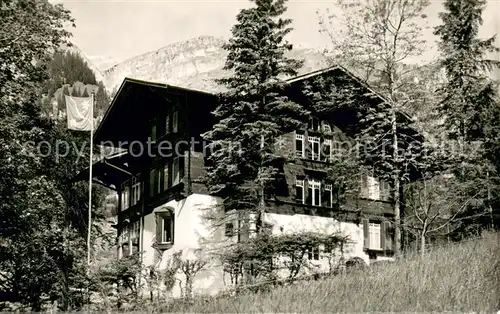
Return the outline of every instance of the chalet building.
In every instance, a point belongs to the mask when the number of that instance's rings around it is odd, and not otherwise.
[[[94,181],[116,191],[118,196],[117,253],[119,258],[141,251],[141,262],[147,266],[154,266],[161,270],[168,266],[169,258],[180,250],[186,258],[198,251],[208,257],[211,250],[217,250],[219,244],[237,240],[233,231],[239,224],[238,220],[229,221],[217,227],[211,226],[205,217],[208,210],[220,210],[221,199],[208,194],[204,179],[204,166],[207,148],[201,137],[215,123],[211,112],[216,108],[217,98],[214,94],[167,85],[126,78],[94,135],[94,143],[123,148],[124,152],[101,160],[93,165]],[[344,151],[341,142],[352,142],[355,137],[358,112],[363,109],[362,105],[343,108],[329,115],[311,117],[309,124],[281,138],[280,153],[290,158],[283,167],[281,192],[275,199],[267,201],[269,209],[265,214],[264,220],[267,231],[273,234],[302,231],[311,231],[327,233],[340,232],[350,236],[352,243],[344,251],[346,258],[359,257],[369,263],[376,260],[391,259],[393,255],[392,209],[389,194],[389,185],[367,172],[362,177],[361,197],[340,205],[328,175],[329,164]],[[293,100],[308,105],[307,99],[301,92],[301,83],[319,76],[334,76],[357,85],[365,91],[369,89],[342,67],[333,67],[291,79],[287,94]],[[198,274],[194,283],[195,292],[215,293],[223,289],[228,283],[220,265],[214,260]],[[321,268],[327,265],[322,256],[322,247],[310,249],[309,259]],[[181,292],[176,285],[172,293],[178,296]],[[84,171],[78,175],[83,180],[89,175]],[[376,98],[377,102],[384,102],[383,98]],[[373,98],[364,105],[371,105]],[[185,278],[179,273],[179,280]]]

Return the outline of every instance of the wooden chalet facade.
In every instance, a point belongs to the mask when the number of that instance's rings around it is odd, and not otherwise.
[[[231,240],[231,230],[238,221],[228,222],[214,231],[204,220],[202,212],[208,208],[218,208],[221,200],[208,194],[204,181],[205,146],[200,135],[210,129],[214,122],[211,112],[216,108],[217,98],[214,94],[167,85],[126,78],[96,131],[94,137],[95,144],[123,148],[125,152],[103,159],[93,165],[94,181],[116,191],[118,195],[117,258],[141,251],[142,264],[165,268],[168,258],[175,251],[196,251],[216,247],[215,243]],[[326,116],[311,117],[310,123],[302,129],[283,136],[280,153],[292,158],[283,167],[283,185],[279,196],[267,203],[269,208],[265,219],[270,232],[276,234],[295,231],[343,232],[356,242],[346,254],[363,258],[367,263],[379,259],[391,259],[393,252],[393,235],[391,225],[393,217],[388,184],[368,175],[362,176],[362,196],[340,206],[327,179],[328,164],[343,150],[334,143],[353,140],[359,108],[347,108],[342,111]],[[299,86],[303,81],[321,75],[343,76],[364,88],[353,76],[340,67],[333,67],[290,80],[289,98],[304,103]],[[199,283],[195,283],[195,291],[219,291],[224,288],[222,269],[215,266],[199,274]],[[310,254],[311,261],[321,263],[320,248],[312,248],[314,254]],[[83,180],[89,175],[84,171],[78,177]]]

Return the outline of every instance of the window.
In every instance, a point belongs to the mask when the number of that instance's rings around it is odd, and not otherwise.
[[[170,121],[170,115],[168,112],[165,119],[165,134],[169,134],[171,132],[170,129],[171,128]]]
[[[325,184],[324,186],[323,205],[325,207],[332,207],[333,205],[333,197],[332,184]]]
[[[170,168],[168,164],[166,164],[163,169],[163,190],[165,190],[169,188],[170,187],[169,176],[169,170]]]
[[[373,200],[379,200],[380,198],[380,192],[379,183],[378,179],[373,176],[368,176],[368,190],[369,198]]]
[[[316,131],[320,131],[320,123],[318,118],[313,117],[309,119],[308,129],[311,130]]]
[[[162,220],[162,237],[161,242],[164,243],[169,243],[173,242],[173,236],[174,238],[173,229],[173,219],[170,217],[163,217]]]
[[[305,156],[305,155],[304,134],[295,134],[295,153],[296,157],[300,158],[304,158]]]
[[[312,246],[314,247],[309,247],[307,252],[308,254],[308,259],[311,260],[319,260],[320,250],[319,251],[319,246]]]
[[[173,133],[177,133],[178,131],[178,112],[176,109],[172,114],[172,131]]]
[[[130,205],[130,191],[128,186],[128,182],[125,182],[123,185],[122,202],[122,210],[125,209],[127,209]]]
[[[368,198],[368,176],[365,174],[361,174],[361,187],[360,191],[361,197]]]
[[[380,224],[378,223],[369,223],[369,247],[370,249],[379,250],[381,249],[380,236],[381,238],[380,231]]]
[[[121,249],[121,253],[120,257],[126,257],[135,253],[139,252],[139,248],[140,226],[140,222],[136,221],[125,226],[123,228],[118,239],[119,245]]]
[[[308,152],[308,158],[314,160],[320,160],[320,137],[308,136],[308,140],[310,144],[310,149]]]
[[[121,249],[122,247],[122,254],[121,252],[122,257],[126,257],[130,255],[131,255],[130,252],[130,247],[129,242],[125,242],[127,243],[123,243]]]
[[[180,183],[181,178],[180,159],[179,157],[175,157],[173,160],[172,173],[172,186],[176,185],[176,184]]]
[[[125,226],[121,231],[118,241],[121,249],[121,253],[120,257],[125,257],[130,255],[130,250],[129,237],[128,226]]]
[[[140,227],[140,223],[139,221],[135,221],[137,222],[132,223],[130,227],[130,235],[131,249],[130,254],[133,254],[139,252],[139,247]]]
[[[272,235],[274,226],[272,223],[267,222],[263,222],[263,227],[262,225],[263,233],[268,235]]]
[[[365,198],[368,198],[374,200],[379,200],[380,198],[380,191],[379,182],[377,178],[372,175],[368,174],[363,174],[362,176],[361,189],[361,196]]]
[[[161,166],[161,167],[157,169],[156,182],[156,193],[158,194],[162,192],[163,190],[164,171],[165,166]]]
[[[322,161],[328,161],[331,159],[332,145],[332,140],[328,139],[324,141],[322,153]]]
[[[151,141],[156,141],[156,135],[157,129],[156,122],[154,121],[152,121],[151,130],[151,135],[150,133]]]
[[[390,199],[390,193],[391,191],[389,183],[385,181],[381,180],[380,180],[379,184],[380,190],[380,199],[384,201],[389,201]]]
[[[131,200],[131,204],[132,206],[138,203],[140,199],[141,193],[141,183],[139,179],[140,178],[135,177],[133,178],[132,179],[132,187]]]
[[[155,181],[156,183],[155,177],[156,173],[156,169],[152,169],[149,174],[149,194],[151,197],[154,196],[155,192]]]
[[[225,231],[224,233],[226,237],[233,237],[234,235],[234,224],[231,222],[225,224]]]
[[[308,180],[308,196],[307,200],[308,200],[307,204],[315,206],[321,206],[321,193],[320,191],[321,187],[321,183],[318,181],[314,180],[310,180],[309,182]]]
[[[299,203],[304,204],[305,202],[304,180],[302,179],[296,179],[295,185],[296,187],[296,201]]]
[[[156,227],[157,235],[157,241],[156,239],[157,244],[172,244],[174,241],[174,213],[171,211],[164,212],[156,212],[156,219],[157,223]]]
[[[331,127],[327,121],[322,121],[321,123],[322,127],[322,131],[325,132],[331,132]]]

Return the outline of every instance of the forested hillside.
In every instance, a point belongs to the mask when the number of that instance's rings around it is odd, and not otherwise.
[[[45,84],[44,89],[45,98],[44,99],[44,105],[49,115],[55,118],[61,119],[61,114],[66,111],[66,107],[64,95],[83,97],[89,97],[91,93],[94,93],[95,99],[95,104],[94,117],[98,117],[102,116],[110,103],[110,99],[102,81],[97,82],[95,73],[90,69],[86,61],[76,52],[69,50],[62,50],[54,53],[48,67],[50,78]]]

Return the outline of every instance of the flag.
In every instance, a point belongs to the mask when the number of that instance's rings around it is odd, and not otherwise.
[[[91,131],[92,127],[93,119],[93,97],[77,97],[65,95],[67,113],[67,117],[68,129],[80,131]]]

